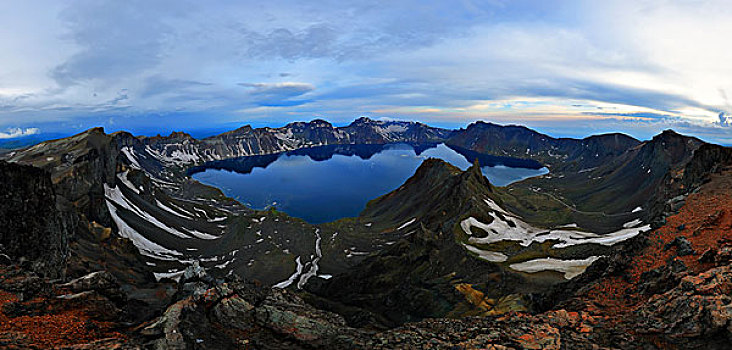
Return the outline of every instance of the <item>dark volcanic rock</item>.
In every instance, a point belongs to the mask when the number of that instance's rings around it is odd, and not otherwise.
[[[241,348],[274,349],[329,348],[353,348],[364,339],[360,332],[347,327],[342,317],[335,314],[319,310],[303,302],[301,298],[287,291],[259,287],[236,280],[230,281],[209,286],[200,293],[195,293],[173,304],[157,319],[142,330],[142,335],[150,339],[149,344],[153,349],[232,349]]]
[[[409,324],[392,330],[374,335],[370,347],[378,349],[549,349],[576,349],[641,348],[631,335],[613,330],[605,318],[591,315],[585,312],[569,312],[562,309],[539,315],[532,315],[513,313],[500,317],[472,317],[455,320],[445,319],[426,320],[421,322]],[[603,344],[613,344],[613,347],[601,347]]]
[[[681,263],[683,267],[680,267],[676,264],[665,265],[659,268],[644,272],[641,276],[639,284],[636,287],[639,293],[647,295],[652,295],[665,292],[675,286],[683,276],[683,271],[687,268],[678,260],[673,260],[676,262]]]
[[[722,266],[694,276],[687,276],[682,279],[677,286],[665,293],[654,296],[635,313],[636,319],[636,329],[638,333],[657,336],[669,343],[683,348],[708,349],[728,349],[732,341],[732,266]]]
[[[3,184],[0,189],[0,243],[9,260],[16,263],[26,260],[32,265],[33,270],[43,275],[53,276],[61,276],[68,252],[68,239],[72,232],[74,222],[70,214],[59,211],[56,206],[56,196],[48,173],[35,167],[8,163],[0,161],[0,176]]]
[[[110,135],[105,134],[103,128],[93,128],[84,132],[67,138],[49,141],[21,150],[12,153],[7,159],[12,162],[39,167],[49,172],[54,185],[54,189],[59,198],[59,207],[65,210],[72,208],[77,210],[91,221],[95,221],[109,227],[110,223],[109,213],[104,203],[104,183],[113,184],[117,168],[117,159],[119,152],[115,139]]]
[[[684,237],[677,237],[669,243],[663,248],[667,250],[675,247],[677,251],[678,256],[694,255],[696,253],[693,249],[690,242]]]
[[[118,303],[126,302],[127,297],[125,293],[121,290],[120,285],[115,277],[107,271],[97,271],[73,280],[67,283],[59,285],[57,288],[68,291],[71,293],[79,293],[87,291],[94,291]]]

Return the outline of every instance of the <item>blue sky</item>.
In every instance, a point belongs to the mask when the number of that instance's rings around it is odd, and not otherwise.
[[[94,126],[146,134],[184,130],[203,135],[247,124],[279,126],[291,121],[323,118],[342,125],[359,116],[414,120],[445,127],[460,127],[477,120],[526,125],[555,136],[581,137],[596,133],[621,131],[643,139],[669,128],[717,143],[732,144],[732,1],[659,0],[609,1],[395,1],[135,1],[27,1],[0,1],[0,125],[0,140],[23,138],[28,135],[73,133]]]

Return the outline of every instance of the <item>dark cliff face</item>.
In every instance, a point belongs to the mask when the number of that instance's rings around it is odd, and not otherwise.
[[[53,258],[54,271],[62,271],[68,277],[78,277],[90,272],[103,269],[109,271],[122,281],[132,281],[140,285],[154,280],[150,271],[141,259],[138,250],[126,239],[110,233],[113,225],[106,203],[104,184],[115,183],[118,164],[119,149],[115,137],[124,139],[124,135],[107,135],[102,128],[94,128],[68,138],[49,141],[9,154],[7,159],[13,163],[3,163],[17,175],[21,170],[43,174],[44,180],[35,186],[35,177],[19,175],[16,188],[6,191],[21,198],[33,192],[33,186],[41,188],[35,196],[40,196],[45,191],[52,194],[45,209],[31,210],[8,218],[13,224],[22,225],[33,222],[35,216],[49,215],[53,211],[59,212],[63,220],[48,223],[49,229],[63,241],[64,259]],[[40,245],[31,246],[34,255],[25,257],[35,264],[46,264],[45,257],[56,257],[60,248],[50,245]],[[31,245],[38,240],[34,233],[27,230],[15,230],[15,236]]]
[[[704,144],[695,151],[693,157],[686,165],[682,174],[682,187],[688,190],[692,190],[710,180],[710,175],[720,173],[726,167],[732,166],[732,148],[709,144]]]
[[[68,253],[68,240],[74,226],[72,214],[59,211],[56,206],[56,195],[48,173],[38,168],[8,163],[0,161],[0,178],[2,182],[0,189],[0,239],[2,253],[7,255],[12,263],[21,263],[25,261],[39,274],[51,277],[61,276]]]
[[[104,183],[113,183],[115,176],[117,163],[118,149],[113,137],[104,133],[103,128],[93,128],[82,133],[63,139],[49,141],[15,152],[6,159],[9,161],[34,166],[45,170],[50,173],[52,183],[59,198],[59,206],[65,210],[77,210],[91,221],[96,221],[109,226],[109,216],[104,203]]]
[[[650,210],[653,217],[659,218],[659,223],[662,223],[665,217],[681,208],[684,204],[686,197],[711,180],[713,176],[721,174],[732,166],[732,148],[709,144],[703,144],[693,151],[693,155],[684,166],[666,173],[662,181],[663,185],[656,188]]]

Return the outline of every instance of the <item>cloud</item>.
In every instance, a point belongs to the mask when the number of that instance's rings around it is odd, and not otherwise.
[[[247,33],[246,38],[249,42],[248,54],[257,58],[264,58],[277,57],[290,60],[301,58],[313,58],[329,56],[335,53],[335,46],[338,35],[337,31],[325,25],[317,24],[294,33],[285,28],[279,28],[265,34],[255,32]]]
[[[162,94],[173,93],[184,91],[190,91],[198,89],[204,89],[213,85],[212,83],[202,82],[198,81],[174,78],[169,78],[159,75],[155,75],[146,78],[138,93],[139,97],[143,98],[147,98]]]
[[[10,139],[22,137],[36,134],[40,133],[40,129],[36,128],[24,128],[26,129],[18,128],[8,128],[6,132],[0,132],[0,139]]]
[[[70,2],[40,0],[15,3],[0,13],[0,21],[8,30],[0,33],[0,128],[12,127],[17,119],[43,128],[44,132],[113,119],[121,129],[169,122],[173,115],[181,117],[180,127],[197,128],[256,119],[276,124],[318,116],[345,121],[362,114],[377,117],[407,118],[456,124],[481,119],[521,123],[529,121],[550,123],[575,133],[573,120],[587,120],[583,130],[593,130],[597,118],[614,119],[633,128],[659,128],[675,119],[711,127],[700,132],[727,138],[732,110],[723,92],[731,88],[732,48],[726,44],[732,28],[732,4],[722,0],[675,2],[660,0],[598,2],[576,1],[459,1],[399,0],[389,1],[321,0],[294,2],[285,0],[196,2],[188,0],[142,1],[85,0]],[[608,122],[595,125],[616,127]]]
[[[52,69],[51,75],[61,87],[81,83],[90,80],[105,80],[135,73],[156,66],[160,61],[166,42],[173,30],[160,19],[165,13],[161,3],[154,4],[144,1],[133,0],[129,2],[103,1],[83,1],[64,10],[60,16],[69,29],[67,37],[75,42],[79,49],[64,62]]]
[[[719,125],[723,127],[728,127],[732,126],[732,116],[726,115],[728,114],[724,112],[720,112],[718,116],[719,120]]]
[[[255,104],[259,106],[276,107],[284,107],[301,105],[311,101],[306,99],[293,99],[315,90],[315,86],[307,83],[293,82],[283,82],[281,83],[239,83],[238,85],[249,89],[248,94]]]
[[[583,112],[583,114],[590,116],[598,116],[615,117],[622,118],[626,120],[631,120],[635,119],[640,120],[679,120],[681,117],[668,114],[664,114],[649,112],[634,112],[624,113],[602,112]]]

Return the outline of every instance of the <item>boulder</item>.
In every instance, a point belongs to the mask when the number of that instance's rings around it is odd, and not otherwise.
[[[667,342],[683,348],[727,349],[732,340],[732,266],[727,265],[709,270],[700,274],[683,277],[677,286],[665,293],[656,295],[651,298],[635,312],[635,320],[634,329],[641,334],[656,336]]]
[[[678,256],[684,256],[696,254],[696,253],[692,247],[690,242],[684,237],[676,237],[669,243],[665,245],[664,249],[666,250],[676,247]]]

